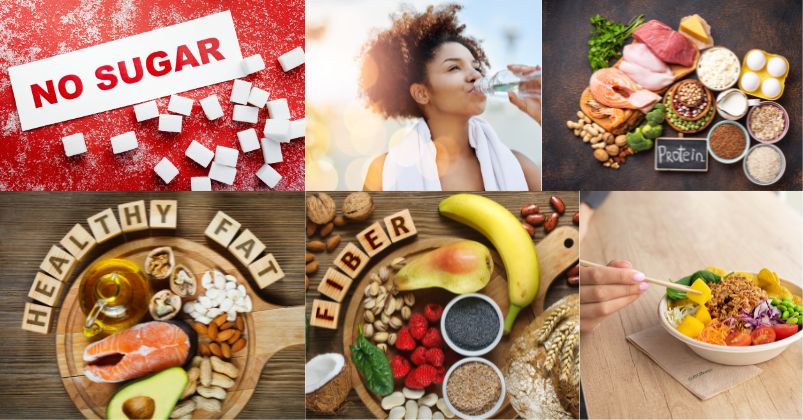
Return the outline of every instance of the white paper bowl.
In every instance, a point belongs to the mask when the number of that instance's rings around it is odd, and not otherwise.
[[[666,320],[664,314],[667,310],[667,299],[665,295],[659,303],[658,312],[662,327],[671,335],[685,344],[698,355],[710,361],[726,365],[753,365],[767,361],[779,355],[791,345],[803,339],[803,332],[799,332],[782,340],[767,344],[746,346],[731,346],[708,344],[691,338],[682,334]]]

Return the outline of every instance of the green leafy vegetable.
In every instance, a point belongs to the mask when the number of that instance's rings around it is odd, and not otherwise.
[[[721,282],[721,277],[715,273],[705,270],[701,270],[682,278],[673,283],[690,286],[692,282],[698,278],[702,279],[707,284]],[[672,300],[678,300],[686,298],[686,292],[667,288],[666,293],[667,297]]]
[[[363,335],[361,326],[358,337],[355,344],[350,346],[350,350],[352,354],[352,360],[363,378],[367,389],[380,396],[385,396],[393,392],[393,377],[389,362],[383,351],[367,340]]]
[[[644,23],[644,16],[640,15],[633,18],[627,25],[620,23],[612,22],[599,15],[595,15],[590,19],[590,23],[594,28],[591,33],[591,36],[588,42],[589,49],[588,56],[589,62],[593,70],[597,70],[602,68],[609,67],[609,59],[618,59],[621,55],[620,50],[626,41],[631,35],[634,30]]]

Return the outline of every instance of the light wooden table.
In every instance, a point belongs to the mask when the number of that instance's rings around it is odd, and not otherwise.
[[[717,266],[736,271],[755,271],[767,266],[789,281],[801,284],[801,217],[771,193],[755,192],[614,192],[597,210],[589,224],[589,231],[581,246],[581,258],[602,262],[618,258],[631,260],[635,267],[656,278],[679,278],[705,266]],[[706,401],[699,400],[639,350],[626,341],[626,336],[659,323],[656,307],[665,289],[653,285],[637,301],[602,322],[597,329],[581,337],[581,376],[589,418],[803,418],[801,403],[801,342],[795,345],[773,360],[758,365],[763,371],[761,375]]]

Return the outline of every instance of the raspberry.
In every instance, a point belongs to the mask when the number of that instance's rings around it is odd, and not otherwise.
[[[443,343],[440,332],[437,328],[430,328],[421,340],[421,342],[425,347],[429,348],[442,347]]]
[[[424,311],[424,315],[430,322],[434,323],[438,323],[441,317],[443,311],[443,307],[439,305],[435,304],[427,304]]]
[[[421,365],[427,363],[426,353],[427,349],[424,347],[419,346],[414,350],[410,356],[410,360],[415,366]]]
[[[427,319],[423,315],[419,313],[413,313],[410,318],[408,322],[408,326],[410,330],[411,335],[417,340],[421,340],[426,333],[429,326]]]
[[[423,389],[433,383],[437,375],[436,368],[428,364],[424,364],[413,369],[406,377],[404,383],[407,388],[414,389]]]
[[[410,372],[411,368],[410,362],[401,355],[397,355],[392,358],[390,364],[394,379],[395,378],[402,378],[406,376]]]
[[[402,327],[399,331],[395,346],[399,350],[405,350],[407,351],[412,350],[416,347],[416,343],[414,339],[411,335],[409,329],[406,327]]]
[[[436,369],[436,373],[435,377],[433,381],[436,384],[441,384],[443,381],[445,377],[446,372],[446,368],[444,366],[440,366],[435,368]]]
[[[426,363],[430,364],[436,367],[442,367],[445,359],[444,351],[439,348],[431,348],[427,350],[425,355]]]

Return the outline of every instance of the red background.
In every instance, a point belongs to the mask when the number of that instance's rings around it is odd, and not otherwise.
[[[260,134],[268,113],[264,108],[256,125],[231,121],[233,106],[229,101],[232,81],[180,93],[195,100],[191,116],[184,118],[182,132],[177,135],[157,131],[158,118],[137,123],[131,106],[22,132],[8,75],[9,67],[61,54],[227,10],[231,11],[243,57],[261,53],[267,69],[243,78],[270,93],[270,99],[287,98],[293,120],[304,117],[304,64],[285,74],[276,60],[278,56],[298,46],[304,47],[304,0],[193,1],[151,0],[5,0],[0,3],[0,154],[0,190],[189,190],[191,176],[206,176],[209,171],[183,155],[191,140],[196,140],[213,150],[217,144],[241,150],[235,133],[253,126]],[[304,190],[304,142],[303,138],[282,145],[283,162],[272,165],[283,177],[275,190]],[[213,190],[269,190],[254,174],[264,163],[260,150],[244,154],[240,152],[234,186],[213,182]],[[109,139],[113,136],[134,130],[139,143],[138,149],[118,155],[112,153]],[[88,153],[67,158],[60,138],[78,132],[84,133]],[[225,115],[214,122],[206,119],[198,100],[216,93]],[[152,169],[163,157],[167,157],[179,168],[179,175],[167,186]],[[167,113],[168,96],[157,100],[160,113]]]

